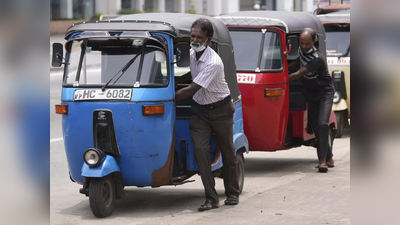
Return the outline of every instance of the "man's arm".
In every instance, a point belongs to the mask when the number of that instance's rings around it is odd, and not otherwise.
[[[296,80],[300,78],[306,74],[310,72],[310,70],[306,69],[308,68],[303,67],[301,68],[296,72],[289,75],[289,82],[295,81]]]
[[[175,100],[178,101],[188,98],[194,95],[201,87],[201,86],[193,82],[187,87],[183,88],[179,90],[175,93]]]
[[[178,84],[178,83],[181,84],[186,82],[192,79],[191,73],[190,71],[185,74],[181,76],[177,77],[175,77],[175,83]]]
[[[300,60],[298,57],[297,59],[293,61],[289,64],[288,65],[289,68],[294,68],[299,66],[300,64]]]

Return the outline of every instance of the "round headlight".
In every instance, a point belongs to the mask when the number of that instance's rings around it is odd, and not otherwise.
[[[101,158],[99,153],[93,149],[88,149],[84,154],[84,160],[86,164],[90,166],[94,166],[98,164],[100,162]]]
[[[333,71],[333,78],[336,79],[340,79],[342,76],[342,71],[338,70],[339,71]]]
[[[333,102],[336,103],[338,103],[340,101],[341,97],[340,93],[336,91],[334,94]]]

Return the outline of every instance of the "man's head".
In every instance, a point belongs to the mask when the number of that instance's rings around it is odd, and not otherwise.
[[[317,36],[315,31],[313,29],[309,28],[304,28],[300,34],[300,38],[299,45],[303,53],[307,53],[308,52],[313,48],[314,44],[317,40]]]
[[[191,27],[191,41],[192,47],[196,48],[201,48],[202,46],[206,46],[210,43],[214,33],[213,27],[210,21],[204,18],[200,18],[193,23]]]

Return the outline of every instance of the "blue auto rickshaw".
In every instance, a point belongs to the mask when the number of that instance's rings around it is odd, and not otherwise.
[[[53,66],[64,66],[61,103],[56,106],[56,113],[62,114],[62,123],[65,148],[71,180],[83,186],[79,192],[88,196],[92,213],[98,217],[106,217],[112,214],[116,199],[121,199],[124,195],[124,186],[155,187],[167,185],[178,185],[188,182],[190,177],[198,173],[189,127],[189,122],[192,114],[190,107],[192,99],[175,102],[175,91],[190,84],[190,80],[182,81],[181,77],[189,72],[190,28],[193,22],[203,16],[187,14],[167,13],[154,13],[122,16],[111,20],[76,23],[66,31],[65,37],[67,41],[64,47],[58,43],[53,44]],[[221,21],[207,17],[213,24],[215,32],[211,46],[221,57],[224,63],[226,79],[229,85],[235,109],[233,139],[238,160],[241,191],[244,183],[244,162],[243,153],[248,151],[248,142],[243,130],[242,109],[241,97],[237,82],[232,43],[228,30]],[[210,158],[215,176],[220,176],[223,171],[223,164],[218,146],[212,136],[210,143]],[[66,54],[62,54],[65,46]]]

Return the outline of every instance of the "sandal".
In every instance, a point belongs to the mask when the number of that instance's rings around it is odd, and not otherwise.
[[[214,203],[210,200],[206,200],[205,203],[198,208],[198,211],[203,211],[219,208],[220,204],[219,206],[219,203],[214,204],[216,203]]]
[[[225,201],[225,205],[237,205],[239,202],[239,198],[236,196],[232,195],[228,197]]]
[[[318,172],[327,172],[328,170],[328,166],[327,165],[321,166],[319,165],[315,168],[318,168]]]
[[[332,168],[335,167],[333,159],[331,162],[327,161],[326,164],[328,167],[328,168]],[[319,164],[314,167],[316,168],[320,167],[319,166]]]
[[[329,167],[327,168],[334,168],[336,166],[334,165],[330,165],[327,163],[325,164]],[[319,168],[319,165],[316,165],[315,168]]]

